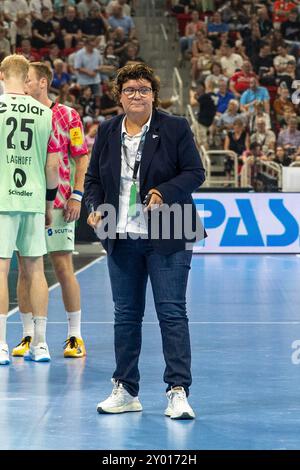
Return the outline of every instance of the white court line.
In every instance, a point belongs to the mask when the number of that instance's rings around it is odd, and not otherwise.
[[[98,262],[100,262],[106,257],[103,255],[97,258],[75,272],[75,274],[76,276],[89,268]],[[9,311],[8,313],[8,317],[10,317],[14,314],[19,311],[19,307],[15,307],[15,308]],[[53,290],[59,286],[59,284],[58,282],[49,287],[48,290],[49,292]]]
[[[293,261],[298,261],[293,258],[299,258],[300,256],[300,254],[292,254],[286,253],[283,253],[279,254],[279,258],[278,255],[266,255],[266,258],[275,260],[274,259],[278,260],[282,262],[282,258],[284,257],[284,261],[288,261],[286,260]]]
[[[25,398],[17,398],[3,397],[5,398],[0,398],[0,401],[25,401],[29,399]]]

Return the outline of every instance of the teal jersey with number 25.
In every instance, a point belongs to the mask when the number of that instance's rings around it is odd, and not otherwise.
[[[24,212],[45,213],[45,199],[46,185],[45,168],[47,153],[51,153],[51,140],[55,139],[52,129],[52,111],[28,95],[6,94],[0,96],[0,212]]]

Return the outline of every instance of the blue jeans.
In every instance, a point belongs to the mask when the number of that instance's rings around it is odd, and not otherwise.
[[[167,256],[156,253],[147,239],[117,239],[113,252],[108,258],[108,265],[115,310],[114,340],[115,346],[116,369],[112,377],[119,381],[132,396],[138,396],[140,375],[138,365],[142,339],[142,322],[144,314],[147,279],[149,275],[152,287],[155,305],[161,331],[165,364],[164,380],[167,384],[167,392],[171,387],[183,386],[187,394],[192,381],[191,376],[191,356],[190,341],[186,308],[186,290],[192,255],[192,251],[181,251]]]

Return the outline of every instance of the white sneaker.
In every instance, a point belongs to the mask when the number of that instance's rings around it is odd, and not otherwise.
[[[38,343],[38,345],[36,346],[31,345],[29,350],[25,353],[24,358],[24,360],[30,361],[41,362],[49,362],[51,359],[47,343]]]
[[[98,413],[102,414],[107,413],[116,413],[133,412],[142,411],[142,406],[138,398],[132,396],[126,391],[121,383],[112,379],[112,382],[114,385],[111,395],[105,400],[101,402],[97,405],[97,409]]]
[[[8,345],[4,343],[3,343],[1,344],[0,345],[0,365],[8,365],[10,362],[9,356],[9,352]]]
[[[168,400],[168,405],[165,411],[165,415],[168,416],[172,419],[195,419],[195,414],[188,402],[184,388],[179,386],[173,388],[166,393]]]

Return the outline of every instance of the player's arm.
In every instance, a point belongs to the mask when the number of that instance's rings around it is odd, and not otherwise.
[[[52,212],[54,201],[56,197],[58,187],[59,177],[59,153],[48,153],[46,163],[45,169],[46,181],[46,227],[51,225],[52,219]]]
[[[47,189],[51,191],[57,189],[59,180],[58,178],[59,172],[59,154],[60,153],[57,152],[53,153],[48,153],[47,156],[45,171],[46,177],[46,185]]]
[[[85,155],[74,157],[75,168],[74,183],[74,188],[70,198],[67,202],[66,207],[64,213],[65,220],[68,222],[72,222],[78,220],[80,216],[81,206],[82,197],[84,189],[84,183],[85,175],[87,170],[88,162],[88,156],[86,153]]]
[[[75,164],[74,185],[72,193],[65,206],[64,213],[64,218],[66,222],[72,222],[78,220],[80,216],[81,206],[84,188],[84,181],[88,163],[88,148],[85,141],[83,126],[79,114],[73,109],[69,130],[69,153],[73,159]]]
[[[46,227],[52,224],[52,211],[58,188],[59,180],[59,168],[60,154],[61,146],[59,141],[59,137],[55,121],[52,113],[52,127],[49,138],[48,142],[47,151],[47,156],[45,168],[46,184]]]

